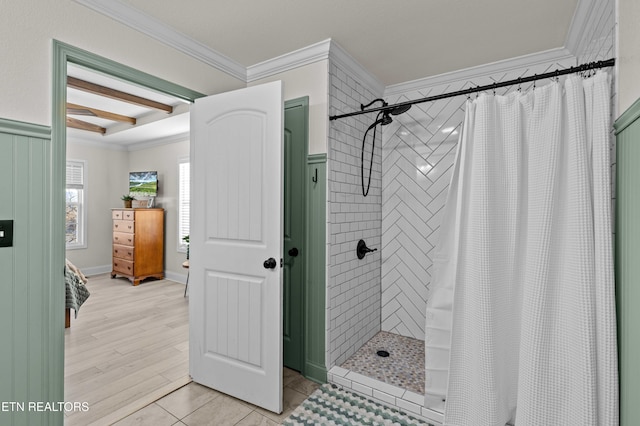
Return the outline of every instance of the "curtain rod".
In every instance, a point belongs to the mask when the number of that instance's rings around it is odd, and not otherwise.
[[[493,90],[502,87],[525,83],[548,78],[554,78],[563,75],[603,68],[610,67],[615,65],[615,58],[601,61],[596,61],[564,69],[558,69],[554,71],[541,74],[535,74],[532,76],[505,81],[482,86],[478,86],[467,89],[442,94],[414,100],[399,103],[391,105],[385,105],[378,107],[337,115],[329,116],[330,121],[362,114],[387,110],[389,111],[398,107],[409,106],[415,104],[427,102],[484,91],[489,90]]]

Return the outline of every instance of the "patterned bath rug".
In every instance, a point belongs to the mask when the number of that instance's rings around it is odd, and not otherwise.
[[[369,425],[373,426],[392,425],[411,426],[416,425],[431,425],[395,409],[388,408],[369,399],[337,387],[331,384],[325,384],[317,390],[299,406],[281,424],[290,426],[299,425]]]

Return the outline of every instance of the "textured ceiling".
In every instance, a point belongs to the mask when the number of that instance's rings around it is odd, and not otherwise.
[[[326,39],[331,37],[386,86],[551,49],[563,47],[578,0],[394,0],[191,0],[184,2],[159,2],[155,0],[123,0],[128,4],[138,9],[245,66],[253,65]]]

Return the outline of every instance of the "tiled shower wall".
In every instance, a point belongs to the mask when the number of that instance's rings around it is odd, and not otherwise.
[[[375,118],[372,113],[330,122],[328,148],[329,256],[327,315],[328,367],[341,364],[368,340],[380,330],[381,193],[381,139],[378,131],[374,156],[371,186],[367,198],[362,195],[360,173],[362,138],[365,131]],[[352,75],[346,68],[333,61],[329,70],[329,111],[331,115],[359,110],[361,105],[380,97],[382,93],[374,93],[360,83],[358,76]],[[379,249],[359,260],[356,255],[356,246],[359,239],[364,239],[368,247]],[[371,132],[369,133],[365,158],[365,177],[367,176],[371,150]]]
[[[602,0],[593,2],[593,9],[588,19],[585,32],[575,55],[578,63],[585,63],[613,58],[616,56],[615,41],[616,29],[615,24],[615,0]]]
[[[424,340],[425,312],[432,272],[432,256],[436,243],[454,160],[459,132],[463,123],[466,98],[461,96],[427,103],[413,105],[407,113],[394,118],[394,122],[384,128],[382,156],[382,293],[382,330]],[[445,83],[386,97],[387,101],[391,104],[492,83],[569,67],[575,65],[575,60],[568,59],[561,62],[551,62],[514,70]],[[496,90],[499,95],[518,88],[513,86]],[[523,85],[521,90],[527,90],[532,85]]]
[[[461,127],[464,117],[464,96],[413,106],[409,112],[396,118],[395,122],[385,128],[383,135],[382,182],[382,309],[382,330],[424,340],[425,311],[432,271],[431,256],[438,237],[438,230],[454,158],[458,134],[452,134]],[[578,64],[615,57],[615,0],[594,1],[574,60],[547,64],[432,86],[386,97],[389,104],[514,78]],[[615,201],[615,139],[612,128],[611,141],[612,201]],[[615,109],[617,95],[615,81],[612,81],[612,122],[618,114]],[[512,87],[498,90],[501,95],[517,88]],[[610,69],[610,73],[615,80],[614,70]]]
[[[340,364],[381,328],[401,335],[424,339],[424,316],[432,273],[431,256],[437,240],[441,212],[445,202],[458,135],[464,116],[464,96],[413,106],[409,112],[394,118],[394,123],[383,128],[382,155],[377,141],[370,195],[364,199],[360,193],[360,149],[364,132],[375,117],[366,115],[331,122],[329,130],[329,253],[328,324],[328,366]],[[433,85],[385,97],[389,104],[533,74],[615,56],[615,0],[594,1],[575,60],[548,63]],[[330,114],[353,111],[379,96],[359,83],[359,78],[334,62],[330,66]],[[355,244],[363,237],[369,246],[383,248],[359,261],[355,256]],[[612,133],[612,174],[615,178],[615,147]],[[497,89],[499,94],[504,94],[518,87]],[[612,84],[612,107],[616,98],[615,84]],[[522,89],[527,90],[532,85],[523,85]],[[618,113],[612,108],[612,118]]]

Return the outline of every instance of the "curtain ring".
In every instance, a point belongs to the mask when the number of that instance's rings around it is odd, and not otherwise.
[[[521,77],[519,77],[517,81],[518,82],[518,86],[517,91],[520,92],[521,92]]]
[[[497,95],[496,94],[496,84],[498,84],[494,82],[493,87],[493,96]]]

